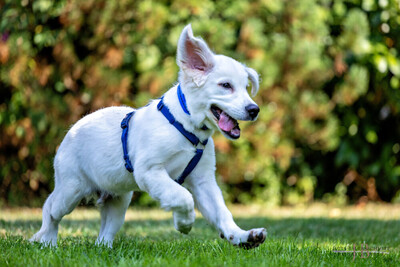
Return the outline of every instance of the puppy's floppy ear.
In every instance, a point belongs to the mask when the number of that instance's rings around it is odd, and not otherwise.
[[[191,26],[189,23],[183,30],[180,36],[178,44],[177,55],[177,64],[185,74],[191,77],[197,86],[202,86],[206,80],[208,74],[213,68],[215,64],[214,58],[213,54],[206,44],[202,39],[194,37]]]
[[[252,96],[255,96],[257,94],[259,87],[259,78],[258,74],[254,69],[247,67],[246,66],[246,71],[248,74],[250,82],[251,80],[252,86],[251,92]]]

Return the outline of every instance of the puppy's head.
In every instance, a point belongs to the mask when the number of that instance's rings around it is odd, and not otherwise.
[[[249,79],[252,84],[251,92],[253,96],[257,93],[259,86],[259,79],[256,71],[243,65],[230,57],[214,54],[203,40],[194,36],[190,24],[183,29],[178,43],[177,58],[177,63],[180,68],[179,82],[185,87],[185,94],[188,104],[188,108],[197,124],[205,124],[208,128],[217,129],[223,133],[228,139],[238,139],[240,136],[240,129],[237,120],[254,121],[258,116],[259,108],[250,97],[247,88]]]

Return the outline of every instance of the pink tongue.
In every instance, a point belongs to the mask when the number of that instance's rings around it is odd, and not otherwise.
[[[229,132],[234,128],[236,124],[234,122],[225,112],[222,112],[220,115],[220,117],[218,123],[219,127],[224,131]]]

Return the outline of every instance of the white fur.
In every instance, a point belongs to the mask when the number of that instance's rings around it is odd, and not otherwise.
[[[214,55],[203,40],[194,37],[189,24],[182,32],[178,45],[177,62],[181,69],[179,82],[185,95],[190,116],[184,113],[178,100],[175,86],[165,93],[164,102],[176,119],[189,131],[194,133],[202,140],[209,139],[202,158],[197,166],[187,178],[183,186],[174,181],[181,173],[195,153],[196,148],[180,133],[175,129],[157,109],[158,100],[151,102],[148,106],[138,109],[130,121],[128,140],[128,152],[134,167],[134,176],[124,168],[120,123],[125,115],[135,109],[128,107],[112,107],[101,109],[79,120],[68,132],[59,148],[54,161],[55,177],[55,188],[44,204],[42,228],[30,240],[56,246],[58,225],[63,216],[71,212],[82,198],[95,192],[101,192],[101,228],[97,243],[111,246],[115,235],[124,222],[125,213],[131,200],[132,192],[141,190],[149,193],[151,197],[160,202],[162,209],[173,211],[175,228],[184,233],[189,232],[195,219],[195,205],[208,221],[230,242],[235,245],[246,244],[253,248],[264,241],[266,232],[263,228],[244,231],[237,226],[225,205],[221,192],[215,180],[215,155],[214,146],[211,136],[215,130],[219,129],[210,109],[211,105],[216,105],[238,120],[251,120],[245,108],[248,104],[255,104],[248,94],[246,87],[250,78],[253,85],[253,94],[258,91],[258,76],[255,71],[228,57],[221,55]],[[228,90],[219,85],[228,81],[235,90]],[[199,130],[205,124],[210,130]],[[108,195],[113,197],[106,199]]]

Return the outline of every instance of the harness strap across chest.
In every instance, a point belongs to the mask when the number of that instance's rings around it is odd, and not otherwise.
[[[201,141],[197,136],[190,132],[185,129],[181,123],[175,120],[175,118],[167,107],[164,103],[162,96],[157,106],[157,108],[164,116],[183,136],[191,142],[196,149],[195,154],[186,167],[182,173],[175,181],[180,184],[184,183],[186,177],[192,172],[199,162],[203,154],[204,149],[208,141],[208,139]],[[133,115],[135,111],[128,113],[121,123],[121,128],[123,129],[121,138],[122,142],[125,164],[126,169],[130,172],[133,172],[133,167],[128,155],[127,146],[127,139],[129,127],[129,121]],[[186,114],[190,115],[189,111],[187,110],[186,103],[184,96],[180,89],[180,85],[178,85],[178,98],[183,109]]]

